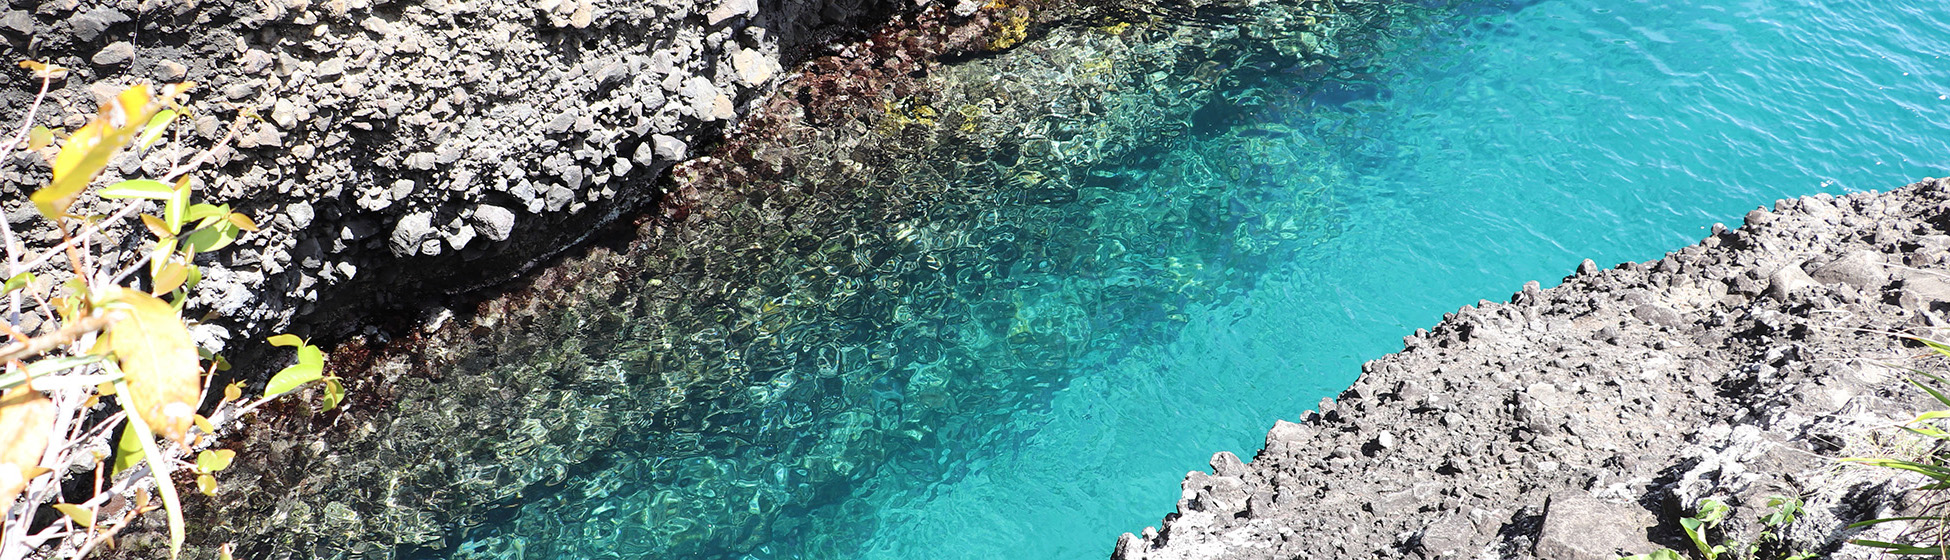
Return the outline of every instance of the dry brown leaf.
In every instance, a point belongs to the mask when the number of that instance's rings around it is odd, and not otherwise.
[[[38,465],[46,449],[55,411],[53,404],[41,392],[23,384],[0,395],[0,511],[7,511],[32,478],[45,471]]]
[[[127,382],[127,403],[157,434],[179,442],[185,442],[195,417],[195,404],[199,395],[199,356],[183,321],[168,303],[138,290],[123,288],[114,305],[124,316],[109,328],[110,348],[114,353]]]

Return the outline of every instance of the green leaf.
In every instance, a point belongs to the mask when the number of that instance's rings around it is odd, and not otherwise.
[[[323,411],[330,411],[338,407],[345,400],[345,390],[338,377],[331,377],[326,379],[325,391],[321,402]]]
[[[1768,499],[1767,506],[1772,510],[1760,519],[1766,526],[1773,527],[1785,526],[1794,522],[1801,510],[1803,503],[1799,498],[1776,496]]]
[[[1950,545],[1942,545],[1920,546],[1863,539],[1850,540],[1850,543],[1862,546],[1884,549],[1890,553],[1900,555],[1937,556],[1950,552]]]
[[[236,451],[225,449],[205,450],[198,453],[196,461],[197,469],[207,473],[219,472],[229,467],[236,455]]]
[[[164,220],[171,234],[180,234],[186,220],[185,213],[189,203],[189,178],[186,174],[174,187],[172,197],[166,200]]]
[[[160,111],[150,119],[137,142],[140,149],[148,149],[161,139],[168,126],[178,115],[175,110],[165,109]]]
[[[170,526],[171,559],[179,557],[182,544],[185,539],[185,526],[180,501],[171,478],[172,470],[167,460],[160,451],[155,441],[154,433],[139,414],[129,414],[129,427],[141,434],[138,438],[150,468],[159,493],[163,500]],[[126,382],[116,384],[119,394],[128,394],[130,389]]]
[[[75,504],[63,504],[54,504],[52,507],[75,522],[76,524],[86,528],[93,528],[95,519],[92,511]]]
[[[1651,553],[1636,555],[1619,559],[1621,560],[1686,560],[1678,552],[1670,549],[1662,549]]]
[[[1912,378],[1907,380],[1912,384],[1928,393],[1938,401],[1946,406],[1950,406],[1950,397],[1946,397],[1944,394],[1925,385]]]
[[[142,199],[166,201],[176,196],[174,190],[169,184],[159,181],[147,179],[132,179],[116,183],[102,190],[99,194],[100,198],[111,199]]]
[[[287,393],[307,383],[323,378],[323,354],[316,346],[304,345],[298,349],[298,363],[285,368],[274,375],[267,385],[264,396],[269,397]]]
[[[200,221],[205,222],[199,227],[206,227],[218,219],[223,219],[230,212],[227,205],[220,206],[203,203],[198,203],[188,207],[185,213],[185,222]]]
[[[144,448],[140,441],[141,435],[133,424],[125,425],[116,447],[115,459],[111,474],[118,474],[142,462],[145,458]]]
[[[212,226],[196,230],[185,238],[185,244],[197,253],[206,253],[220,249],[230,244],[236,240],[240,232],[236,225],[227,221],[221,221]]]
[[[1934,516],[1904,516],[1900,517],[1892,517],[1874,519],[1853,523],[1845,527],[1848,529],[1856,529],[1896,521],[1931,520],[1936,520],[1941,518]]]
[[[292,334],[280,334],[268,338],[267,341],[274,346],[281,347],[301,347],[305,345],[304,340],[297,336]]]
[[[1902,460],[1881,458],[1844,458],[1840,461],[1859,463],[1867,465],[1910,471],[1922,474],[1940,482],[1950,482],[1950,470],[1943,467]]]
[[[1723,502],[1712,498],[1705,498],[1698,503],[1698,512],[1694,517],[1698,519],[1708,527],[1714,527],[1726,518],[1731,508]]]
[[[213,497],[216,495],[216,490],[218,485],[215,477],[207,473],[197,475],[195,480],[200,493]]]
[[[1,293],[10,293],[24,288],[30,284],[36,279],[35,275],[30,272],[23,272],[5,280],[4,289]]]

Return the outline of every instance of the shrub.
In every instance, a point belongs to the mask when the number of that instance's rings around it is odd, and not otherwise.
[[[172,557],[180,551],[185,531],[174,475],[186,474],[204,494],[216,494],[217,474],[233,462],[235,451],[212,448],[220,427],[307,383],[324,381],[324,408],[334,408],[345,398],[341,384],[324,374],[323,352],[291,334],[271,337],[271,344],[296,348],[297,363],[274,375],[261,397],[245,400],[242,385],[213,386],[228,362],[195,344],[181,312],[202,279],[195,256],[220,250],[258,228],[252,219],[225,206],[194,202],[190,174],[231,141],[251,115],[240,115],[224,139],[204,151],[172,150],[189,161],[175,161],[161,177],[123,180],[97,188],[97,180],[117,157],[163,156],[155,149],[189,110],[182,104],[193,84],[134,85],[102,104],[94,118],[67,134],[31,125],[51,82],[61,79],[64,69],[39,62],[23,62],[41,81],[41,88],[18,131],[0,147],[0,162],[22,148],[40,152],[51,164],[51,181],[28,197],[37,211],[60,234],[61,243],[33,254],[19,242],[10,224],[0,219],[0,237],[5,246],[3,312],[0,387],[0,560],[14,560],[39,551],[81,557],[106,544],[140,515],[162,508],[168,519]],[[93,477],[92,493],[70,502],[62,488],[65,477]],[[62,514],[55,522],[36,528],[33,523],[44,507]],[[100,215],[75,214],[90,197],[99,201]],[[22,331],[22,313],[42,316],[41,326]],[[197,411],[208,391],[218,404],[207,417]],[[114,246],[145,246],[134,253],[115,253]]]

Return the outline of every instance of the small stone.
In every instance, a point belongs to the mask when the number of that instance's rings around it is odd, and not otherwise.
[[[566,111],[553,117],[543,128],[543,132],[549,134],[562,134],[568,132],[576,123],[576,115],[571,111]]]
[[[132,61],[135,54],[135,50],[132,44],[126,41],[118,41],[110,44],[93,56],[91,60],[94,64],[104,66],[122,65]]]
[[[1791,264],[1782,267],[1769,276],[1769,283],[1766,295],[1780,301],[1784,301],[1793,293],[1803,289],[1820,285],[1796,264]]]
[[[1396,443],[1395,437],[1391,432],[1383,431],[1376,436],[1375,442],[1378,446],[1384,449],[1389,449],[1394,447]]]
[[[613,86],[623,81],[628,75],[628,67],[620,62],[614,62],[597,71],[597,82],[599,86],[604,87]]]
[[[731,18],[756,14],[758,9],[757,0],[722,0],[718,6],[707,13],[706,17],[708,25],[715,26]]]
[[[686,158],[688,148],[685,142],[674,137],[661,134],[652,135],[652,143],[655,156],[668,161],[680,161]],[[650,163],[644,163],[647,167]]]
[[[165,60],[158,63],[155,73],[156,78],[163,81],[180,81],[187,77],[188,71],[187,66],[172,60]]]
[[[30,34],[34,31],[35,21],[32,15],[25,11],[16,10],[7,12],[4,16],[0,16],[0,28],[13,31],[22,34]]]
[[[543,194],[547,210],[552,212],[560,210],[568,204],[574,199],[574,191],[561,185],[551,185]]]
[[[453,232],[444,236],[444,239],[451,248],[455,250],[463,249],[476,235],[476,229],[470,225],[463,224]]]
[[[1595,262],[1590,259],[1585,259],[1577,266],[1577,274],[1581,276],[1595,273],[1597,270],[1597,266]]]
[[[84,12],[78,13],[67,19],[74,36],[85,42],[91,42],[97,39],[101,33],[113,25],[130,21],[130,16],[114,8],[100,7]]]
[[[431,227],[433,215],[427,211],[404,216],[397,222],[389,240],[390,247],[397,256],[410,256],[423,252],[425,242],[437,232]],[[434,255],[438,254],[437,241]]]
[[[469,223],[482,235],[493,241],[503,241],[509,238],[512,232],[516,217],[512,211],[500,206],[483,204],[475,208],[469,217]]]
[[[736,110],[733,102],[728,96],[720,94],[713,100],[710,113],[707,117],[711,120],[727,120],[737,117]]]
[[[315,216],[315,212],[311,204],[305,201],[298,201],[285,207],[284,214],[291,224],[294,230],[306,228],[310,225]]]
[[[753,49],[741,49],[732,55],[732,65],[740,81],[749,86],[757,87],[765,84],[780,70],[777,62]]]
[[[1653,325],[1675,328],[1683,326],[1686,321],[1678,312],[1663,306],[1648,303],[1637,306],[1631,311],[1632,315]]]

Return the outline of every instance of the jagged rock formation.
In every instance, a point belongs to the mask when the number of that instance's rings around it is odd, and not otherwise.
[[[1865,548],[1842,545],[1846,524],[1884,514],[1912,482],[1886,470],[1837,464],[1838,457],[1873,453],[1866,433],[1907,419],[1935,403],[1903,382],[1893,366],[1939,368],[1944,364],[1887,332],[1927,334],[1943,327],[1950,300],[1949,181],[1927,180],[1890,193],[1805,197],[1748,213],[1746,223],[1656,260],[1599,271],[1589,260],[1561,286],[1539,291],[1534,283],[1505,303],[1479,302],[1406,339],[1404,351],[1367,363],[1357,384],[1294,422],[1279,421],[1250,465],[1225,452],[1212,459],[1213,473],[1189,473],[1178,509],[1158,528],[1120,538],[1113,559],[1390,557],[1608,559],[1661,546],[1691,550],[1675,523],[1701,497],[1720,496],[1736,507],[1730,534],[1753,538],[1768,496],[1804,496],[1810,512],[1786,534],[1792,546],[1839,558],[1870,557]]]
[[[223,138],[234,121],[242,124],[235,142],[197,177],[203,198],[233,204],[268,227],[230,249],[204,258],[207,285],[193,303],[225,318],[198,332],[205,345],[222,347],[227,339],[290,328],[342,331],[373,310],[419,307],[422,299],[504,280],[658,197],[656,182],[671,165],[690,158],[782,80],[793,63],[825,40],[859,33],[859,25],[930,6],[930,0],[629,0],[475,0],[471,1],[275,0],[254,1],[14,0],[0,16],[0,34],[13,58],[46,60],[71,68],[35,117],[36,124],[73,128],[92,115],[100,97],[139,81],[199,83],[179,151],[159,150],[118,161],[105,180],[156,173]],[[0,193],[7,201],[7,219],[33,244],[59,238],[26,204],[26,193],[45,183],[49,168],[39,155],[22,151],[0,165]],[[24,117],[40,82],[21,69],[0,73],[0,119],[10,131]]]

